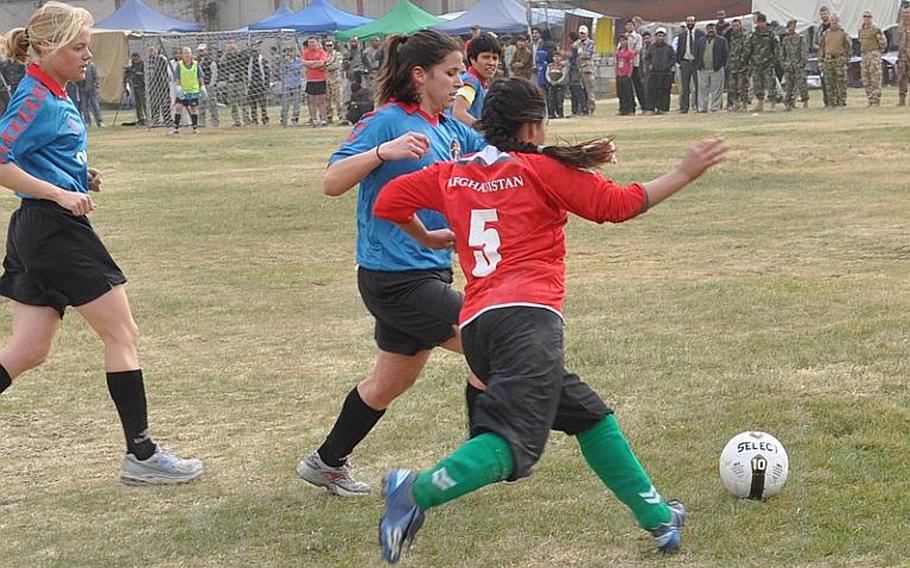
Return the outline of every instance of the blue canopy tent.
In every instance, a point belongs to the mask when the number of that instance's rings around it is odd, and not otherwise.
[[[265,18],[247,26],[242,27],[233,31],[242,32],[249,31],[251,26],[256,25],[269,24],[270,22],[292,14],[293,10],[289,8],[286,4],[282,4],[279,8],[275,10],[272,14]]]
[[[326,33],[349,29],[373,22],[373,19],[345,12],[335,7],[326,0],[313,0],[309,5],[301,10],[280,18],[274,19],[269,18],[267,22],[259,22],[249,25],[250,30],[289,29],[305,33]]]
[[[201,24],[179,20],[158,12],[148,6],[141,0],[126,0],[122,6],[105,19],[95,24],[95,28],[100,29],[133,31],[138,32],[191,32],[200,31],[205,27]]]
[[[475,25],[480,26],[482,30],[505,33],[516,33],[528,30],[528,10],[526,6],[516,0],[480,0],[475,6],[453,20],[433,26],[432,29],[447,34],[462,34],[470,32],[470,28]]]

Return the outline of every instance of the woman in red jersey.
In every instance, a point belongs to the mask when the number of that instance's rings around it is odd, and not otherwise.
[[[540,89],[521,78],[497,82],[489,90],[479,127],[490,146],[456,162],[440,163],[391,181],[380,193],[374,208],[374,216],[397,223],[422,243],[444,242],[448,229],[426,232],[416,220],[415,211],[429,208],[446,214],[467,282],[460,322],[464,351],[471,369],[488,387],[476,400],[471,426],[471,439],[451,455],[426,471],[392,470],[384,481],[386,504],[380,524],[380,541],[386,561],[397,562],[404,542],[412,540],[423,521],[425,511],[490,483],[526,477],[541,455],[551,427],[576,437],[587,463],[654,537],[660,551],[676,550],[687,512],[679,501],[664,501],[632,452],[611,411],[589,386],[564,367],[562,302],[564,297],[565,226],[568,211],[595,222],[624,222],[676,193],[726,157],[727,146],[720,138],[698,141],[674,169],[653,181],[621,186],[587,169],[612,161],[614,146],[609,139],[573,147],[542,147],[546,131],[546,104]]]

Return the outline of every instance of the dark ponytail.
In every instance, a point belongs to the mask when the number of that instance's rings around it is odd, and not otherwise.
[[[442,61],[453,51],[461,52],[461,47],[454,39],[432,30],[423,30],[410,35],[392,35],[386,40],[384,61],[377,78],[375,82],[377,101],[382,104],[393,98],[397,101],[408,104],[419,104],[419,97],[411,79],[411,73],[416,66],[428,70]]]
[[[523,123],[538,123],[547,118],[547,110],[544,95],[538,87],[525,79],[513,77],[508,79],[494,81],[485,97],[482,117],[475,127],[484,134],[485,141],[502,151],[512,151],[528,153],[540,153],[568,165],[581,168],[595,168],[611,161],[613,152],[610,139],[593,140],[570,146],[537,146],[533,144],[519,141],[517,135]]]

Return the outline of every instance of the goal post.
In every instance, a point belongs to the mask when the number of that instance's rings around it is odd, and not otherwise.
[[[173,125],[178,79],[177,63],[184,47],[190,48],[202,71],[205,93],[201,96],[198,109],[201,126],[245,126],[279,121],[282,92],[282,79],[289,76],[284,67],[293,52],[301,53],[299,41],[292,30],[271,30],[157,34],[144,34],[130,39],[130,52],[138,54],[144,64],[144,82],[129,80],[134,98],[144,99],[145,124],[150,128]]]

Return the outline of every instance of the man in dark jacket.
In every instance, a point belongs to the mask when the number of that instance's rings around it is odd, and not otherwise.
[[[696,41],[701,34],[695,28],[696,21],[694,16],[687,16],[684,27],[677,40],[676,55],[676,61],[679,66],[680,86],[679,108],[681,113],[685,114],[689,111],[692,88],[692,84],[695,84],[694,93],[697,100],[698,92],[695,59],[695,51]]]
[[[267,106],[267,99],[269,91],[271,66],[261,53],[259,44],[253,44],[250,48],[247,69],[247,76],[248,94],[251,117],[253,123],[267,125],[269,121]]]
[[[96,124],[100,129],[105,126],[101,112],[100,103],[100,99],[101,77],[94,62],[89,61],[86,66],[83,80],[78,82],[78,86],[80,91],[80,98],[82,105],[80,109],[85,125],[90,126],[93,117]]]
[[[730,40],[730,34],[732,30],[732,26],[730,22],[726,21],[726,11],[723,9],[719,9],[714,13],[717,18],[716,27],[716,31],[717,35],[722,37],[729,42]]]
[[[362,86],[361,82],[357,81],[351,84],[351,97],[347,105],[347,112],[346,117],[349,122],[356,124],[364,114],[373,111],[374,108],[372,90]]]
[[[709,23],[706,27],[706,35],[697,39],[695,49],[695,62],[697,70],[698,84],[698,112],[706,113],[710,105],[710,111],[715,112],[721,109],[725,78],[725,70],[728,54],[728,43],[725,38],[717,34],[715,24]]]
[[[127,67],[124,77],[125,84],[129,85],[135,107],[137,118],[137,126],[144,126],[146,123],[146,94],[145,65],[138,53],[132,53],[129,67]]]
[[[648,49],[646,60],[648,67],[649,84],[648,93],[651,98],[650,106],[658,114],[669,112],[670,96],[673,68],[676,61],[676,56],[672,47],[666,43],[667,30],[661,27],[656,30],[655,41]]]

